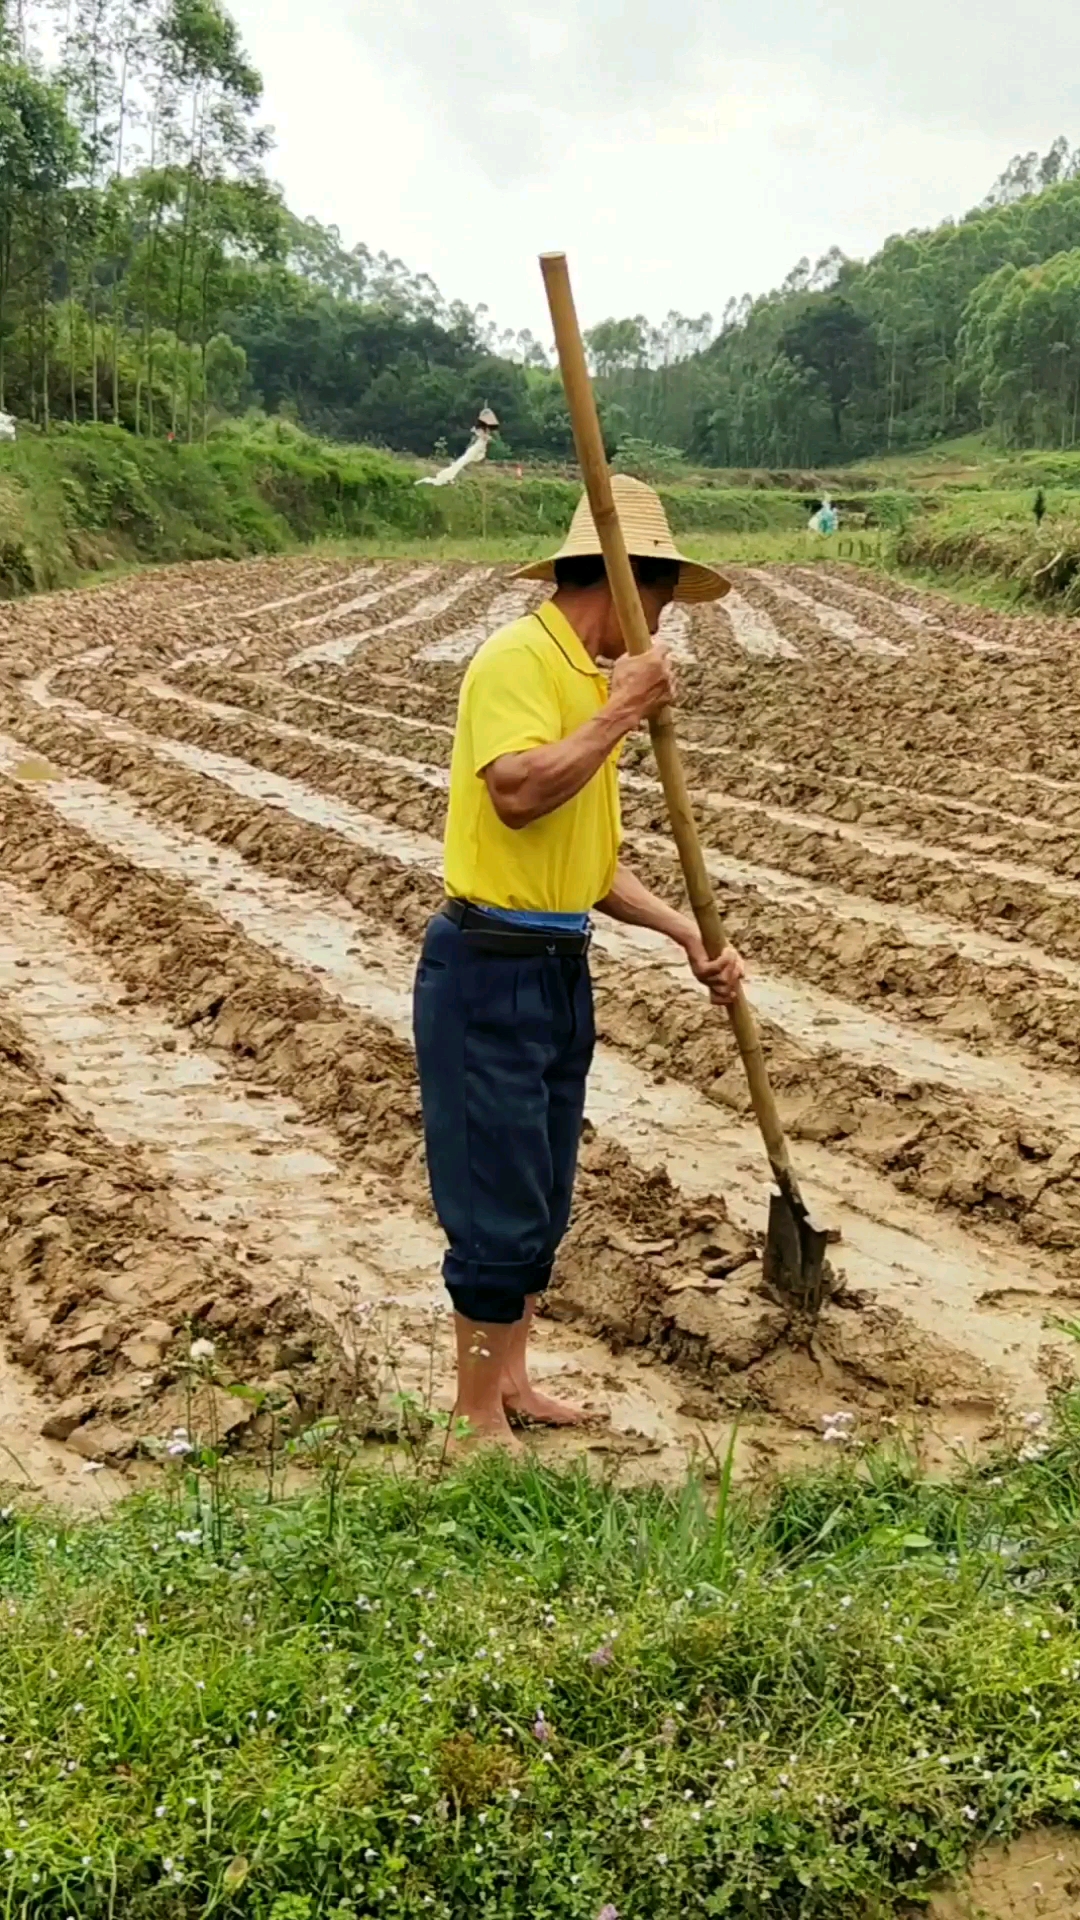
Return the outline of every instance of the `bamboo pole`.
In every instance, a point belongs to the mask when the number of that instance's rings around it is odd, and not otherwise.
[[[564,253],[541,255],[541,264],[580,466],[601,543],[614,603],[628,651],[636,655],[650,651],[652,641],[616,512],[603,440]],[[665,708],[649,722],[651,738],[689,898],[707,953],[715,959],[728,942],[702,851],[670,708]],[[748,1080],[754,1109],[778,1188],[803,1219],[806,1215],[767,1068],[755,1017],[742,988],[728,1014]]]

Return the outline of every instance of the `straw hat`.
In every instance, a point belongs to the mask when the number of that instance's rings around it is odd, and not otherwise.
[[[704,602],[719,599],[729,592],[731,583],[715,569],[687,558],[675,545],[664,508],[656,491],[629,476],[614,474],[611,483],[617,515],[630,557],[666,559],[679,562],[681,571],[674,597],[679,602]],[[555,578],[555,560],[572,557],[600,555],[601,545],[587,496],[583,494],[575,511],[567,537],[559,553],[519,571],[515,578],[550,581]]]

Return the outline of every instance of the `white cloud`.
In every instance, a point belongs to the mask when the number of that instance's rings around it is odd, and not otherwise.
[[[870,251],[890,232],[962,212],[983,194],[1012,152],[1080,131],[1080,11],[1068,0],[1044,0],[1035,17],[1011,0],[907,0],[903,9],[870,0],[536,0],[522,10],[499,0],[320,0],[298,20],[291,0],[233,0],[243,34],[267,81],[266,112],[280,134],[275,166],[292,205],[430,272],[448,296],[486,303],[501,323],[547,332],[535,255],[546,247],[567,247],[585,320],[615,312],[720,311],[729,295],[776,285],[797,258],[838,244],[854,254]]]

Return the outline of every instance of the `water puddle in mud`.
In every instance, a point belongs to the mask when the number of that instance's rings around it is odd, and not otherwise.
[[[358,649],[385,635],[424,625],[436,616],[444,612],[492,576],[492,568],[477,568],[470,570],[444,588],[418,600],[407,612],[355,634],[342,636],[304,649],[292,657],[284,670],[291,672],[308,665],[345,665]],[[417,583],[417,574],[400,582],[401,589]],[[352,611],[353,607],[335,610],[340,613]]]
[[[1037,1256],[982,1245],[928,1206],[898,1195],[885,1179],[830,1149],[799,1143],[800,1168],[818,1210],[844,1233],[840,1264],[850,1287],[871,1291],[882,1305],[896,1307],[926,1334],[954,1345],[994,1371],[1027,1404],[1041,1393],[1038,1363],[1042,1334],[1036,1293],[1043,1287],[1048,1303],[1055,1279],[1042,1271]],[[318,972],[329,990],[406,1036],[410,1029],[409,985],[413,956],[400,939],[344,910],[333,912],[320,897],[265,875],[214,843],[178,829],[163,829],[124,799],[91,781],[64,778],[49,783],[42,791],[58,812],[137,865],[181,878],[218,914],[282,957]],[[664,1164],[680,1188],[722,1192],[736,1222],[756,1229],[763,1225],[767,1178],[757,1132],[688,1088],[670,1082],[661,1087],[619,1054],[600,1048],[590,1086],[589,1115],[640,1159]],[[1014,1301],[1025,1295],[1025,1310],[979,1305],[986,1294]],[[12,768],[26,752],[12,743],[5,749],[4,763]]]
[[[812,614],[832,637],[862,653],[902,658],[906,649],[873,633],[851,615],[826,602],[816,599],[810,594],[762,568],[751,568],[751,577],[780,597]]]
[[[388,597],[391,592],[404,592],[429,580],[438,570],[435,564],[428,564],[419,567],[404,575],[391,575],[360,595],[332,606],[295,623],[298,630],[325,624],[334,619],[367,609]]]
[[[413,657],[418,662],[447,663],[465,663],[490,635],[527,614],[537,601],[537,589],[529,583],[518,583],[496,596],[482,614],[442,638],[422,647]]]
[[[768,613],[752,604],[733,586],[720,604],[720,611],[729,619],[735,644],[747,655],[760,658],[777,657],[800,659],[802,655],[789,638],[781,633]]]

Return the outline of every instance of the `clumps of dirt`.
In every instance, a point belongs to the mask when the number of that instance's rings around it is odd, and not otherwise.
[[[949,637],[945,621],[938,621],[928,615],[925,624],[918,624],[893,611],[893,603],[884,596],[869,599],[864,585],[862,591],[851,591],[845,579],[827,566],[817,563],[812,566],[789,566],[770,569],[778,576],[823,602],[826,607],[834,607],[850,615],[873,633],[908,651],[935,644],[955,647],[959,643]],[[960,616],[956,606],[949,609],[953,626],[959,624]]]
[[[79,698],[133,722],[146,730],[213,750],[236,754],[254,765],[304,781],[413,830],[440,834],[445,817],[447,775],[442,768],[425,769],[421,763],[410,769],[389,766],[344,747],[276,735],[268,724],[239,715],[223,718],[176,701],[166,700],[115,675],[84,676]]]
[[[0,1292],[11,1355],[44,1383],[53,1407],[41,1431],[90,1460],[116,1464],[134,1455],[143,1440],[184,1417],[184,1375],[192,1336],[211,1336],[231,1377],[256,1386],[273,1376],[295,1415],[317,1411],[333,1371],[325,1337],[301,1303],[264,1289],[183,1215],[135,1150],[117,1146],[72,1107],[60,1085],[49,1081],[33,1048],[12,1019],[0,1014]],[[218,1425],[226,1433],[245,1427],[252,1419],[252,1403],[222,1395]],[[292,1364],[287,1379],[278,1371],[284,1353]]]
[[[582,1149],[574,1219],[546,1305],[557,1317],[574,1319],[611,1342],[616,1351],[627,1346],[650,1347],[714,1386],[745,1371],[786,1337],[791,1315],[767,1294],[762,1280],[760,1250],[751,1237],[733,1225],[719,1196],[690,1201],[674,1187],[665,1169],[643,1170],[621,1146],[595,1137]]]
[[[225,1050],[237,1071],[277,1085],[313,1116],[331,1123],[356,1159],[393,1177],[410,1202],[427,1205],[413,1051],[380,1023],[341,1006],[320,987],[224,927],[181,883],[135,869],[56,816],[34,794],[0,787],[0,852],[12,872],[33,882],[48,904],[77,923],[128,986],[130,995],[160,1001],[206,1045]],[[647,1173],[609,1142],[586,1154],[575,1220],[564,1247],[554,1302],[626,1343],[644,1344],[714,1386],[738,1372],[748,1376],[734,1397],[764,1404],[762,1384],[748,1372],[787,1341],[790,1316],[760,1292],[760,1271],[752,1241],[728,1222],[722,1202],[690,1203],[662,1173]],[[652,1320],[643,1330],[640,1301],[651,1303]],[[720,1279],[727,1283],[723,1299],[712,1297]]]
[[[235,602],[259,597],[259,590],[289,590],[285,583],[305,580],[312,575],[312,562],[302,559],[268,561],[264,558],[248,562],[217,561],[170,566],[165,590],[160,569],[137,573],[89,592],[80,589],[46,594],[10,607],[0,606],[0,681],[16,682],[56,662],[104,646],[137,646],[142,667],[174,657],[194,640],[203,645],[225,638]],[[348,571],[344,563],[321,563],[322,572],[339,576]],[[197,609],[200,616],[195,634],[190,614]]]
[[[616,1352],[634,1347],[686,1372],[718,1404],[760,1408],[790,1423],[818,1427],[823,1401],[829,1395],[881,1417],[915,1406],[954,1406],[958,1400],[977,1401],[991,1420],[995,1409],[995,1385],[988,1371],[959,1349],[921,1334],[899,1313],[842,1293],[827,1304],[812,1331],[768,1290],[762,1278],[761,1242],[734,1225],[720,1196],[689,1199],[673,1186],[665,1168],[643,1169],[617,1144],[596,1137],[583,1148],[574,1218],[544,1310],[607,1340]]]
[[[342,1138],[381,1169],[399,1173],[418,1148],[419,1106],[412,1049],[379,1024],[333,1001],[307,974],[278,961],[204,908],[184,883],[137,869],[58,816],[34,795],[0,782],[0,854],[12,876],[28,879],[51,907],[70,918],[105,955],[134,998],[154,998],[204,1043],[225,1048],[241,1069],[270,1079],[316,1118],[332,1121]]]
[[[1080,1253],[1080,1190],[1075,1177],[1080,1153],[1049,1126],[1039,1130],[990,1100],[908,1080],[884,1068],[854,1067],[841,1053],[805,1047],[767,1022],[762,1029],[784,1126],[791,1137],[842,1147],[895,1181],[900,1189],[975,1216],[990,1227],[1008,1222],[1034,1243],[1067,1256]],[[597,952],[593,965],[600,1038],[627,1052],[655,1073],[691,1086],[743,1117],[752,1112],[745,1076],[730,1029],[722,1022],[703,1018],[701,1005],[689,994],[672,993],[668,969],[637,967],[628,980],[626,970]],[[1080,1271],[1080,1262],[1064,1258],[1063,1269]]]
[[[950,859],[922,852],[906,841],[878,848],[859,837],[862,829],[784,819],[728,802],[715,790],[696,807],[704,846],[882,902],[936,913],[954,922],[1031,940],[1047,952],[1072,959],[1080,958],[1080,917],[1077,899],[1054,894],[1052,875],[1004,876],[969,854],[958,852]],[[627,827],[663,833],[667,819],[658,782],[654,790],[636,788],[624,794],[623,811]]]
[[[229,673],[196,664],[170,677],[170,683],[203,699],[227,703],[317,732],[331,730],[335,737],[433,765],[449,766],[453,729],[448,725],[406,723],[387,710],[365,711],[299,692],[286,680],[264,675]],[[58,692],[66,689],[62,677],[56,683]]]
[[[806,768],[744,758],[734,750],[717,752],[691,746],[684,750],[684,760],[695,787],[722,791],[766,806],[819,815],[823,820],[922,839],[962,854],[1028,864],[1072,879],[1080,867],[1080,835],[1040,820],[1018,817],[1016,793],[1004,815],[978,800],[953,799],[892,784],[879,775],[870,779],[841,774],[832,769]],[[635,741],[636,753],[625,761],[647,776],[654,771],[646,746]]]
[[[926,1910],[927,1920],[1075,1920],[1080,1910],[1080,1838],[1072,1828],[1041,1828],[1023,1834],[1008,1844],[991,1847],[979,1855],[961,1886],[934,1894]]]
[[[798,953],[799,972],[815,984],[907,1020],[949,1023],[958,1037],[1021,1044],[1052,1065],[1080,1063],[1080,991],[1018,960],[1014,966],[984,965],[945,943],[914,943],[900,929],[818,906],[779,900],[749,887],[724,889],[734,933],[759,960],[785,973]],[[440,774],[389,767],[330,746],[279,738],[258,722],[220,718],[154,697],[113,678],[104,689],[97,677],[86,692],[140,723],[203,747],[241,754],[250,763],[306,781],[415,831],[439,835],[446,810]],[[822,836],[777,826],[775,832],[793,843],[777,850],[768,821],[760,832],[756,818],[734,814],[734,831],[721,834],[706,815],[706,840],[737,839],[740,855],[817,874]],[[916,859],[918,869],[928,867],[942,915],[962,918],[966,909],[998,936],[1015,937],[1014,925],[997,917],[1017,883],[972,882],[985,898],[981,912],[957,871]],[[628,817],[647,824],[648,840],[631,828],[635,864],[659,891],[682,900],[676,862],[665,837],[660,797],[634,795],[626,808]],[[920,889],[910,874],[902,887],[889,884],[890,860],[844,844],[826,878],[843,888],[847,866],[854,887],[868,864],[881,875],[881,892],[921,905]],[[1060,900],[1026,928],[1033,938],[1062,929],[1061,945],[1078,945],[1080,920],[1071,901]],[[797,851],[806,842],[808,858]]]

